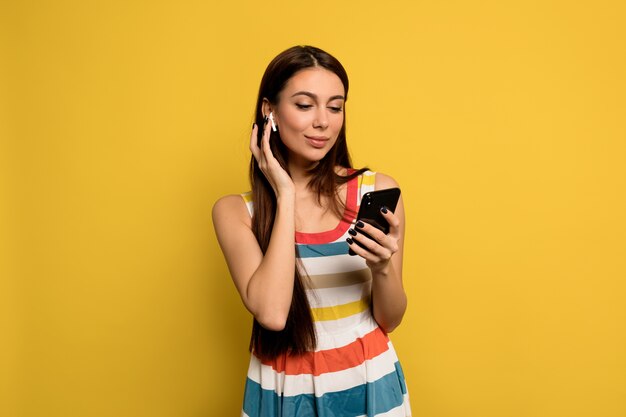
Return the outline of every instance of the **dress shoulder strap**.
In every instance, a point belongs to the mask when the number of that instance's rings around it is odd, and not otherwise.
[[[246,205],[248,211],[251,217],[253,216],[254,207],[252,197],[252,193],[253,192],[250,191],[243,193],[240,194],[244,201]]]
[[[366,171],[358,177],[358,182],[357,205],[361,206],[360,205],[361,199],[364,194],[371,191],[375,191],[375,180],[376,172],[370,171]]]

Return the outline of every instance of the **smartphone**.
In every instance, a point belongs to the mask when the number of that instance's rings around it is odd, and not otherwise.
[[[399,188],[391,188],[389,189],[379,190],[366,193],[362,198],[359,210],[357,217],[357,221],[362,221],[371,225],[382,231],[386,234],[389,233],[389,225],[379,210],[384,206],[393,213],[395,211],[401,192]],[[371,239],[370,235],[356,229],[358,232]],[[357,254],[350,249],[348,254],[353,256]],[[356,239],[354,243],[364,247]]]

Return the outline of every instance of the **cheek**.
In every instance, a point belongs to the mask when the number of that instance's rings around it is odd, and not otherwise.
[[[294,111],[290,110],[282,113],[282,116],[280,120],[281,125],[285,128],[292,130],[302,130],[307,127],[310,122],[307,116],[307,113]]]
[[[339,131],[343,125],[344,122],[343,115],[339,115],[332,121],[334,121],[334,125],[337,131]]]
[[[311,123],[306,117],[299,117],[295,119],[294,118],[292,125],[293,130],[298,131],[303,131],[307,130]]]

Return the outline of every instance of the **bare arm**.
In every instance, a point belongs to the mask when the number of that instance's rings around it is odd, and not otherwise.
[[[401,322],[407,306],[407,299],[402,282],[402,270],[405,221],[403,201],[401,196],[394,214],[389,212],[383,214],[391,226],[388,235],[365,223],[362,228],[357,227],[356,230],[362,230],[376,240],[368,239],[359,233],[353,238],[366,246],[367,250],[362,248],[355,244],[350,245],[353,251],[364,258],[373,275],[372,290],[373,314],[379,325],[387,332],[394,330]],[[385,189],[399,186],[394,179],[379,172],[376,176],[376,189]]]
[[[295,266],[295,194],[292,181],[271,154],[269,146],[269,125],[266,125],[261,149],[256,144],[256,125],[253,130],[250,147],[262,170],[272,185],[277,196],[277,210],[269,245],[264,256],[251,228],[251,221],[243,200],[240,196],[227,196],[217,201],[213,208],[213,220],[218,240],[223,252],[232,277],[244,304],[262,326],[271,330],[280,330],[284,328],[291,303],[293,290]]]
[[[232,278],[246,308],[250,311],[263,327],[273,330],[280,330],[284,327],[291,302],[293,288],[295,267],[294,234],[294,221],[293,200],[280,200],[269,246],[264,256],[251,229],[250,218],[241,195],[231,195],[218,200],[213,209],[213,219],[215,230]]]

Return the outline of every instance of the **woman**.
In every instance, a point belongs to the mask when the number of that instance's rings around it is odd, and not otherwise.
[[[250,347],[252,353],[245,390],[242,416],[409,416],[410,410],[404,377],[394,349],[386,334],[400,324],[406,308],[406,297],[402,284],[402,256],[404,229],[404,212],[401,198],[395,211],[382,210],[391,228],[387,235],[370,225],[354,221],[361,195],[368,191],[399,186],[391,177],[364,169],[352,170],[345,134],[345,106],[348,90],[347,74],[339,61],[324,51],[310,46],[297,46],[282,52],[269,65],[261,81],[250,142],[251,158],[250,167],[251,193],[222,197],[213,207],[213,219],[218,239],[234,282],[245,306],[255,316]],[[347,255],[351,248],[358,256]]]

